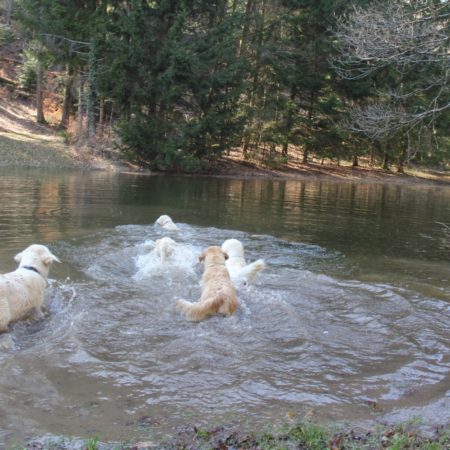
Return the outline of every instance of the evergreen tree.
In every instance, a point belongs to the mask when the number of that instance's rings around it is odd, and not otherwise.
[[[235,142],[240,133],[240,122],[235,113],[237,103],[242,91],[242,79],[245,63],[235,56],[239,14],[227,11],[227,2],[166,2],[151,5],[141,2],[130,2],[126,8],[115,8],[110,14],[105,47],[105,60],[99,74],[99,85],[102,95],[110,98],[121,107],[121,120],[120,131],[124,145],[129,147],[141,161],[162,168],[194,170],[198,165],[199,161],[215,157]]]
[[[395,157],[400,170],[406,160],[435,161],[444,158],[449,144],[446,122],[450,113],[448,85],[448,3],[431,0],[402,1],[380,0],[375,6],[368,0],[358,0],[350,4],[345,0],[159,0],[150,2],[146,0],[76,0],[69,2],[49,0],[16,0],[15,9],[35,53],[37,84],[42,86],[46,68],[50,63],[63,65],[66,71],[64,102],[61,126],[67,126],[74,84],[78,82],[78,120],[80,132],[85,122],[90,139],[96,134],[97,123],[103,124],[106,115],[114,120],[125,153],[142,163],[165,170],[197,170],[233,147],[241,146],[245,157],[257,155],[268,161],[286,161],[291,145],[302,149],[305,164],[312,154],[320,158],[352,158],[356,166],[359,156],[370,150],[388,162]],[[372,37],[360,27],[358,39],[352,41],[352,28],[366,12],[383,11],[382,5],[393,8],[393,17],[400,12],[418,22],[417,29],[432,39],[423,43],[418,39],[393,41],[394,46],[380,34]],[[351,52],[359,45],[368,52],[387,44],[387,61],[394,61],[390,52],[398,44],[410,45],[402,58],[414,55],[415,49],[426,49],[429,41],[439,43],[423,60],[400,60],[400,65],[384,63],[374,57],[370,65],[362,61],[358,67],[352,65]],[[351,65],[336,64],[345,34],[351,43],[344,48]],[[394,126],[416,118],[415,127]],[[38,101],[38,119],[43,121],[42,101]],[[356,81],[349,76],[354,70],[360,71]],[[368,22],[370,30],[379,23],[374,20]],[[37,88],[37,98],[42,100],[42,88]],[[397,36],[395,27],[391,27],[392,36]],[[381,13],[382,20],[392,19]],[[381,121],[372,121],[377,114]]]

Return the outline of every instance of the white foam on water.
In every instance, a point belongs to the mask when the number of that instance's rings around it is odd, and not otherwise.
[[[198,262],[198,258],[199,252],[197,248],[191,245],[177,243],[174,248],[173,253],[168,256],[163,262],[156,251],[153,244],[153,250],[147,251],[152,244],[151,241],[146,241],[142,246],[147,252],[139,255],[134,258],[137,271],[133,276],[134,280],[138,281],[143,279],[147,279],[155,275],[161,275],[165,274],[169,276],[175,273],[179,273],[193,274],[195,271],[195,267]]]

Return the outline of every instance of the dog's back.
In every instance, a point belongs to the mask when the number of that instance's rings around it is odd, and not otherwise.
[[[200,258],[205,261],[205,269],[202,278],[202,293],[200,298],[195,304],[184,300],[178,300],[177,307],[184,312],[188,320],[199,321],[204,319],[208,316],[216,314],[227,315],[231,315],[236,312],[238,305],[238,301],[236,295],[236,290],[232,282],[228,271],[225,265],[225,260],[226,254],[218,247],[213,246],[208,248]]]
[[[226,266],[229,272],[232,277],[236,276],[238,273],[246,264],[244,256],[244,251],[243,244],[239,240],[235,239],[229,239],[224,241],[221,247],[223,251],[227,253],[228,257],[226,261]]]
[[[24,319],[32,315],[36,317],[42,316],[41,308],[43,303],[44,291],[47,283],[46,281],[50,265],[55,261],[59,262],[59,259],[50,252],[47,247],[38,244],[34,244],[15,256],[15,260],[19,263],[19,267],[15,271],[0,276],[0,331],[6,331],[9,322],[13,322]]]
[[[46,283],[42,276],[27,269],[20,268],[15,271],[4,275],[0,275],[0,310],[0,317],[3,311],[9,310],[10,321],[14,321],[21,320],[29,316],[32,311],[42,306],[45,287]]]
[[[221,248],[230,256],[226,261],[226,266],[233,281],[239,283],[240,281],[253,282],[260,271],[264,269],[266,265],[263,259],[259,259],[251,263],[246,264],[243,245],[238,239],[228,239],[223,243]]]
[[[168,237],[164,237],[155,241],[155,249],[156,253],[160,258],[161,263],[164,264],[169,257],[173,254],[176,248],[177,244],[174,240]]]

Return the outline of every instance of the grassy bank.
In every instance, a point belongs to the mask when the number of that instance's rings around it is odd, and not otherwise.
[[[301,422],[294,425],[286,426],[276,430],[263,430],[259,432],[249,432],[229,427],[217,427],[212,429],[200,428],[190,426],[177,430],[173,437],[163,442],[157,443],[150,438],[139,442],[121,443],[105,443],[96,437],[85,440],[55,439],[51,440],[30,442],[24,449],[31,450],[135,450],[142,449],[187,450],[235,450],[239,449],[282,450],[302,449],[307,450],[376,450],[380,449],[399,450],[407,449],[428,450],[448,450],[450,446],[450,427],[437,426],[426,431],[419,428],[417,423],[411,423],[394,426],[379,426],[369,431],[360,431],[335,427],[331,428],[307,422]]]
[[[57,129],[53,126],[39,124],[35,122],[34,106],[27,101],[0,99],[0,167],[4,166],[55,168],[96,169],[115,169],[120,166],[117,162],[103,156],[94,147],[68,145],[65,132]],[[0,98],[2,91],[0,89]]]
[[[257,434],[242,434],[238,432],[231,432],[219,429],[209,431],[196,429],[191,432],[191,439],[187,436],[186,441],[180,440],[172,446],[166,446],[162,448],[175,449],[187,449],[191,448],[202,449],[246,449],[279,450],[302,449],[315,450],[330,449],[334,450],[343,449],[382,449],[387,448],[392,450],[409,449],[423,449],[429,450],[448,449],[450,444],[449,430],[437,427],[428,437],[422,434],[412,425],[399,425],[395,427],[381,427],[363,433],[359,433],[353,430],[343,430],[329,429],[319,425],[304,422],[275,431],[268,431]]]
[[[49,168],[77,168],[82,167],[81,162],[77,162],[77,160],[69,149],[58,143],[53,141],[45,141],[40,139],[36,139],[29,135],[23,134],[17,134],[13,135],[4,133],[0,133],[0,166],[42,167]]]

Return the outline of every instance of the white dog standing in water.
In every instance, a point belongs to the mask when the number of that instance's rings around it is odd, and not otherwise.
[[[177,242],[169,237],[166,236],[154,241],[146,241],[141,248],[145,249],[145,253],[138,255],[135,259],[135,263],[138,270],[134,276],[134,280],[147,280],[154,276],[162,276],[177,279],[180,277],[192,276],[195,272],[194,270],[197,260],[198,249],[190,245]],[[149,248],[152,251],[148,252]]]
[[[32,244],[23,251],[15,256],[15,261],[19,263],[19,267],[15,271],[0,276],[0,332],[7,330],[9,323],[25,319],[29,317],[39,318],[43,316],[42,309],[45,288],[47,284],[47,279],[50,267],[53,262],[60,262],[58,258],[52,254],[46,246],[37,244]]]
[[[169,237],[165,237],[156,240],[155,245],[155,250],[156,254],[160,257],[161,264],[165,264],[166,260],[176,251],[177,244],[174,240]]]
[[[167,230],[174,231],[178,230],[178,228],[172,220],[169,215],[161,215],[156,221],[155,223],[160,226]]]
[[[228,239],[221,246],[222,250],[228,254],[228,258],[226,261],[226,266],[230,274],[231,278],[235,283],[242,280],[250,283],[254,281],[259,272],[265,268],[265,263],[263,259],[259,259],[249,264],[246,264],[243,245],[238,239]]]

